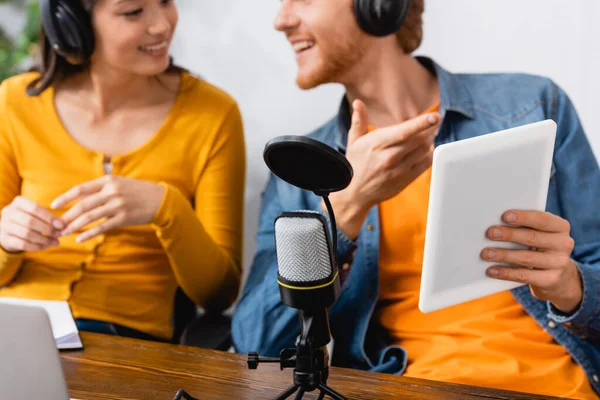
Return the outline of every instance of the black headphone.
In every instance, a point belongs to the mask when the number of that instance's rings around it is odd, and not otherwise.
[[[390,35],[397,32],[404,22],[409,12],[410,6],[410,0],[354,0],[354,9],[357,21],[362,30],[373,36],[381,37]]]
[[[89,59],[93,52],[95,43],[90,14],[85,8],[81,0],[39,0],[41,18],[43,27],[50,45],[57,53],[64,57],[82,61]]]

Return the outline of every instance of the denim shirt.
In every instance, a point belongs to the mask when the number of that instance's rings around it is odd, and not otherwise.
[[[571,234],[576,244],[571,256],[578,266],[583,282],[583,299],[578,309],[569,315],[562,314],[549,303],[534,298],[526,285],[510,291],[531,317],[571,354],[572,358],[583,368],[596,392],[600,392],[600,171],[576,112],[567,95],[550,79],[522,74],[451,74],[428,58],[418,58],[420,63],[437,75],[440,88],[440,111],[443,121],[435,141],[435,146],[547,119],[557,122],[557,131],[546,210],[571,222]],[[372,317],[378,300],[378,265],[380,230],[377,207],[372,207],[357,240],[353,241],[338,232],[337,259],[343,280],[340,296],[330,310],[330,323],[335,346],[332,358],[333,365],[402,375],[407,365],[406,351],[388,340],[384,331]],[[235,347],[238,352],[257,351],[264,356],[278,356],[281,349],[295,346],[295,340],[300,331],[297,310],[287,307],[281,303],[276,276],[277,270],[274,236],[274,220],[280,212],[294,210],[312,210],[321,212],[320,199],[312,193],[292,186],[272,175],[263,193],[258,234],[258,247],[248,279],[234,314],[232,330]],[[344,152],[350,120],[348,103],[344,98],[338,116],[308,135]]]

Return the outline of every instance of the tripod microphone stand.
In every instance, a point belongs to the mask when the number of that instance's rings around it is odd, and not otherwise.
[[[277,396],[273,400],[284,400],[296,393],[295,400],[300,400],[306,392],[311,392],[318,389],[320,393],[318,400],[323,400],[327,395],[336,400],[345,400],[347,399],[326,384],[329,374],[329,355],[326,345],[321,345],[323,338],[315,337],[314,332],[329,332],[327,314],[326,309],[324,313],[310,315],[308,312],[299,311],[303,331],[297,340],[296,348],[283,349],[279,358],[263,358],[254,352],[248,353],[248,369],[256,369],[259,363],[279,363],[282,370],[286,368],[294,368],[294,384]],[[326,324],[325,330],[318,327],[322,324]]]
[[[275,247],[278,267],[277,278],[282,304],[298,310],[302,329],[296,341],[296,347],[282,350],[279,358],[262,358],[255,352],[248,353],[248,367],[255,370],[261,362],[279,363],[282,370],[286,368],[293,368],[294,384],[277,396],[274,400],[284,400],[295,394],[295,400],[301,400],[305,393],[320,390],[318,399],[323,400],[326,395],[336,400],[347,400],[327,385],[329,374],[329,354],[326,346],[331,340],[328,311],[338,298],[340,290],[339,272],[335,260],[337,245],[337,230],[333,208],[328,197],[330,193],[342,190],[349,185],[353,174],[351,165],[342,154],[325,144],[310,138],[299,136],[283,136],[269,140],[263,153],[264,160],[271,171],[283,181],[322,197],[327,209],[332,231],[328,232],[326,218],[316,211],[283,212],[275,220]]]

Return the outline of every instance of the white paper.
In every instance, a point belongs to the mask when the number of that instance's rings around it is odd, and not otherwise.
[[[67,301],[51,301],[33,300],[13,298],[0,298],[0,303],[5,303],[19,305],[42,307],[48,313],[53,333],[56,343],[58,349],[76,349],[83,348],[79,333]]]

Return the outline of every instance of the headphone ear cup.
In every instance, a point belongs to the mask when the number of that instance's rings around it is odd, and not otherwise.
[[[50,45],[60,54],[65,57],[81,60],[85,60],[89,58],[93,52],[94,48],[94,39],[90,17],[79,0],[73,1],[47,0],[40,0],[40,12],[43,26]]]
[[[57,28],[58,24],[54,10],[56,9],[57,0],[39,0],[40,11],[40,15],[45,33],[49,43],[56,51],[62,51],[67,47]]]
[[[410,0],[354,0],[354,11],[358,24],[364,32],[373,36],[382,37],[396,33],[401,27],[409,13],[410,7]]]
[[[90,58],[94,49],[94,36],[92,28],[90,14],[81,6],[67,7],[63,7],[64,14],[68,16],[68,20],[69,22],[64,25],[68,28],[70,35],[68,36],[72,41],[75,49],[80,58],[84,60]],[[75,2],[80,4],[80,1]]]

